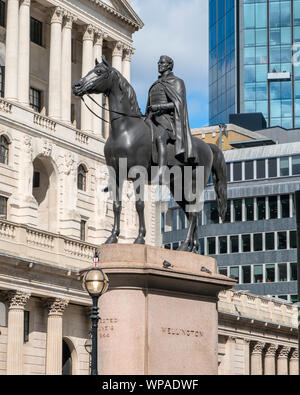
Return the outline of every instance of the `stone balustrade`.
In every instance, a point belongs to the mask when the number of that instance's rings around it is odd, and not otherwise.
[[[219,312],[227,313],[242,317],[247,317],[259,321],[275,325],[283,325],[295,328],[297,327],[297,307],[292,305],[263,296],[258,296],[236,291],[228,291],[219,293],[219,299],[218,308]]]
[[[41,230],[32,228],[25,225],[13,223],[5,220],[0,220],[0,238],[1,248],[0,253],[17,257],[35,262],[47,263],[53,265],[57,264],[57,266],[75,270],[80,270],[87,267],[92,261],[96,247],[95,245],[79,241],[59,234],[55,234]]]
[[[33,117],[33,122],[34,124],[43,128],[50,131],[55,132],[56,130],[56,122],[45,116],[38,114],[34,114]]]
[[[12,103],[8,102],[8,101],[1,98],[0,101],[0,111],[2,111],[8,113],[12,113]]]

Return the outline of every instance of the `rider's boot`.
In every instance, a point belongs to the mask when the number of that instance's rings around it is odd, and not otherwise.
[[[157,139],[158,157],[158,165],[159,169],[156,177],[155,178],[156,183],[159,185],[163,185],[164,181],[164,177],[165,169],[167,165],[167,145],[163,138],[159,138]]]

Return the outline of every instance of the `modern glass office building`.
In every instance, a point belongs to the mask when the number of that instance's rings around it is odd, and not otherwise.
[[[263,113],[267,121],[268,126],[280,126],[287,129],[300,127],[300,0],[209,0],[209,27],[210,33],[209,52],[210,66],[209,75],[210,125],[216,124],[220,122],[228,122],[230,113],[244,113],[259,112]]]
[[[200,254],[215,257],[218,263],[219,273],[234,277],[238,282],[237,289],[260,295],[267,295],[282,299],[292,303],[297,301],[297,259],[296,226],[294,202],[294,192],[300,189],[300,130],[286,132],[279,128],[266,129],[266,136],[274,138],[274,145],[234,149],[224,153],[227,164],[228,184],[228,198],[227,213],[224,223],[219,219],[213,185],[208,186],[205,192],[205,198],[204,208],[199,219],[198,233],[200,238]],[[165,248],[176,250],[185,238],[188,224],[182,211],[175,202],[170,201],[167,212],[162,213],[162,228],[163,244]],[[293,135],[293,140],[288,139]]]

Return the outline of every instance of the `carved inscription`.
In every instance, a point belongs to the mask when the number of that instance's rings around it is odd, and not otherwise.
[[[102,318],[99,320],[99,324],[100,330],[99,332],[100,338],[110,338],[113,334],[116,328],[115,329],[116,324],[120,321],[116,318]]]
[[[199,330],[195,330],[176,328],[171,328],[161,327],[162,333],[166,335],[177,336],[193,337],[195,338],[202,337],[203,335],[203,333]]]

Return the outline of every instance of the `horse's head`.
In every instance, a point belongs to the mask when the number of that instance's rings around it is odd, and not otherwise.
[[[112,73],[111,75],[112,68],[106,60],[104,56],[102,58],[102,63],[99,63],[96,58],[95,67],[87,75],[83,77],[72,85],[72,90],[75,95],[80,97],[86,94],[108,93],[111,87],[112,81]]]

